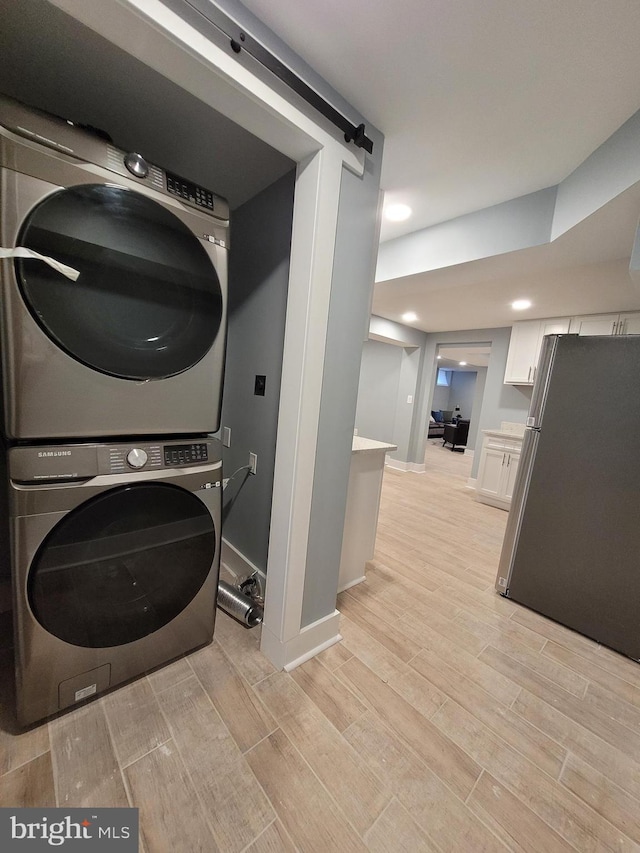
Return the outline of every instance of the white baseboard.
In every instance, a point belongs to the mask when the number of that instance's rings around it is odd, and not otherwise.
[[[467,488],[471,489],[476,490],[477,486],[477,478],[473,478],[469,477],[467,481]]]
[[[392,459],[387,457],[385,461],[385,467],[405,473],[405,472],[420,473],[425,473],[425,467],[424,463],[404,462],[404,461]]]
[[[284,643],[271,633],[263,622],[261,631],[261,650],[278,669],[291,670],[343,639],[339,633],[339,614],[337,610],[322,619],[302,629],[298,635]],[[244,578],[256,572],[265,580],[266,574],[249,560],[236,548],[223,538],[222,543],[221,563],[234,578]]]
[[[261,638],[261,650],[277,669],[290,671],[341,640],[339,629],[340,612],[336,610],[334,612],[312,624],[301,629],[300,633],[289,641],[283,642],[268,630],[267,626],[263,624]]]
[[[475,453],[476,452],[472,449],[465,449],[464,454],[465,455],[471,457],[469,458],[473,458]]]
[[[408,463],[407,463],[387,457],[385,460],[385,467],[402,472],[406,472],[408,469]]]
[[[338,588],[338,594],[366,580],[366,576],[364,575],[360,577],[350,581],[344,585]]]
[[[222,541],[221,560],[222,565],[230,574],[236,578],[245,578],[251,575],[255,572],[261,576],[263,580],[266,579],[266,573],[251,562],[236,548],[223,537]]]

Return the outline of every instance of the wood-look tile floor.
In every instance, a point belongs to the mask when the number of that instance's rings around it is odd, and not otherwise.
[[[385,473],[376,556],[368,567],[366,581],[339,596],[343,641],[289,674],[275,671],[258,650],[258,637],[219,613],[215,643],[111,694],[21,735],[13,730],[10,651],[2,652],[3,707],[0,736],[0,806],[137,806],[140,810],[142,849],[149,853],[320,851],[434,851],[462,853],[481,851],[640,851],[640,666],[495,594],[493,586],[507,513],[476,502],[466,486],[471,460],[432,441],[427,446],[425,475]]]

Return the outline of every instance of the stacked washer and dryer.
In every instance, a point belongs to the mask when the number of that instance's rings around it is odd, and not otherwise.
[[[228,226],[228,204],[212,192],[115,148],[102,136],[0,96],[1,320],[3,467],[2,495],[7,507],[9,544],[4,555],[12,576],[18,722],[25,726],[113,687],[209,642],[213,635],[221,540],[221,446],[210,434],[219,429],[225,346]]]

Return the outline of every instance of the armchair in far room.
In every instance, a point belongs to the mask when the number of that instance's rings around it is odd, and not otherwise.
[[[470,420],[459,420],[457,424],[444,424],[443,447],[448,443],[452,444],[451,451],[455,450],[457,446],[462,448],[467,444]]]

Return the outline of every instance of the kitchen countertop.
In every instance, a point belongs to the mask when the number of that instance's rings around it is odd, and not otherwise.
[[[517,422],[502,421],[499,428],[482,430],[482,433],[498,437],[507,438],[523,439],[526,427],[525,423]]]
[[[385,451],[392,451],[397,450],[397,445],[392,444],[366,438],[358,435],[353,437],[352,448],[352,453],[369,453]]]
[[[513,439],[521,441],[524,437],[523,433],[514,432],[513,430],[504,430],[496,428],[497,429],[483,429],[481,432],[486,435],[488,435],[510,439]]]

